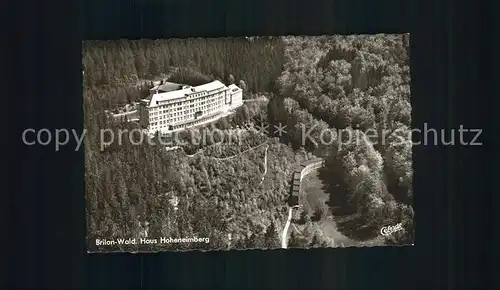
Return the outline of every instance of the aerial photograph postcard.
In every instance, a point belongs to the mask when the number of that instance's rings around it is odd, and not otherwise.
[[[82,47],[85,177],[86,223],[87,249],[88,253],[247,250],[273,250],[350,247],[405,246],[414,244],[414,229],[410,68],[410,34],[374,34],[368,35],[277,36],[226,38],[146,39],[135,40],[84,41]]]

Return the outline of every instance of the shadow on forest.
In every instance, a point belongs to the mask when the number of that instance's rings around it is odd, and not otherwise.
[[[352,204],[348,202],[347,191],[347,185],[342,182],[341,179],[337,179],[331,178],[336,175],[330,170],[329,170],[324,167],[318,170],[318,175],[319,179],[323,182],[323,190],[328,194],[328,198],[327,205],[331,208],[332,215],[340,217],[349,216],[356,213],[356,208]]]
[[[409,189],[402,186],[397,182],[397,178],[395,177],[395,173],[386,167],[385,169],[384,167],[385,175],[385,183],[387,184],[387,188],[388,192],[390,192],[397,202],[408,205],[412,205],[412,201],[408,194]]]
[[[367,224],[366,219],[361,215],[357,214],[348,219],[342,220],[337,220],[336,222],[337,226],[337,230],[349,238],[353,240],[360,241],[366,241],[374,238],[378,236],[378,231],[379,229],[373,226]]]
[[[347,185],[343,183],[341,178],[331,178],[337,176],[331,171],[324,167],[318,170],[319,179],[323,182],[323,190],[327,193],[329,197],[326,203],[330,208],[333,217],[337,226],[337,230],[352,240],[364,241],[377,237],[378,229],[369,225],[369,223],[365,216],[359,214],[355,203],[348,201],[347,189]]]

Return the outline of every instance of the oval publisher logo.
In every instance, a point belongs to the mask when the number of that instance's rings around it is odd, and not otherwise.
[[[382,227],[380,231],[380,234],[383,236],[388,236],[396,232],[403,230],[402,224],[400,222],[399,224],[392,226]]]

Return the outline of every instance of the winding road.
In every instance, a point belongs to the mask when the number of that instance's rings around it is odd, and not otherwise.
[[[268,153],[269,145],[267,141],[254,147],[245,150],[239,153],[232,156],[222,158],[212,157],[211,158],[219,160],[226,160],[234,158],[242,154],[266,145],[264,161],[264,165],[265,169],[259,185],[260,186],[263,182],[267,173],[268,169]],[[292,218],[293,213],[293,209],[301,206],[296,204],[296,206],[290,207],[288,213],[288,217],[284,228],[281,235],[281,247],[286,250],[288,240],[287,238],[288,234],[288,230],[290,226]],[[189,157],[193,157],[198,154],[204,152],[201,148],[199,151],[191,155],[186,155]]]
[[[202,152],[202,149],[199,150],[195,153],[190,155],[186,155],[186,156],[191,158],[198,154]]]
[[[221,158],[217,157],[206,156],[206,157],[218,160],[226,160],[234,158],[242,154],[252,150],[256,149],[265,145],[269,146],[266,141],[256,146],[245,150],[241,152],[231,156]],[[193,157],[198,154],[203,152],[203,149],[200,149],[199,151],[191,155],[185,155],[188,157]],[[266,149],[266,165],[267,163],[267,150],[268,146]],[[267,168],[267,165],[266,166]],[[266,171],[267,173],[267,170]]]
[[[295,208],[299,208],[300,206],[301,205],[296,205],[294,206],[289,208],[289,211],[287,221],[284,228],[281,237],[282,235],[282,248],[285,249],[287,248],[288,240],[287,236],[288,234],[288,230],[290,226],[293,212],[294,207]]]
[[[282,233],[282,248],[285,249],[287,248],[287,235],[288,229],[290,225],[290,223],[292,218],[293,208],[289,208],[289,212],[286,224],[285,225],[284,229]]]
[[[121,113],[113,114],[111,115],[115,118],[117,118],[130,115],[138,113],[137,112],[137,110],[132,110],[130,111]]]
[[[302,206],[300,205],[301,204],[290,207],[289,210],[288,218],[282,233],[282,248],[285,249],[287,248],[287,236],[291,221],[292,218],[293,208],[299,208]],[[311,172],[311,170],[308,170],[308,171],[304,173],[304,167],[300,167],[300,171],[299,172],[301,176],[301,177]],[[305,167],[312,166],[310,165],[314,166],[317,162],[313,159],[314,160],[309,160],[315,163],[306,162]],[[293,225],[296,231],[300,233],[300,231]]]

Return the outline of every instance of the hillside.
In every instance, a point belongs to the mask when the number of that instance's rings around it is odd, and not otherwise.
[[[147,40],[85,43],[83,61],[85,73],[84,103],[85,117],[85,170],[88,234],[89,241],[101,237],[135,237],[147,230],[149,236],[210,236],[210,244],[196,244],[198,249],[231,248],[278,248],[280,229],[286,219],[290,180],[294,165],[313,154],[327,159],[327,166],[319,173],[330,196],[329,203],[334,217],[355,216],[354,222],[341,224],[338,229],[348,237],[362,241],[373,237],[379,227],[404,221],[405,228],[412,229],[411,143],[407,133],[411,127],[411,114],[407,38],[403,36],[298,37],[238,39]],[[258,95],[266,95],[270,103],[248,102],[235,114],[205,128],[233,129],[250,124],[287,124],[285,136],[275,136],[272,131],[265,135],[245,128],[244,133],[226,145],[185,145],[179,150],[167,151],[165,147],[145,142],[137,145],[124,138],[122,144],[113,144],[102,151],[100,145],[100,129],[136,129],[139,125],[108,120],[103,112],[147,96],[151,80],[168,73],[170,81],[192,84],[217,79],[230,83],[237,82],[243,89],[246,100]],[[331,245],[312,221],[305,221],[307,237],[290,237],[297,246]],[[343,142],[339,149],[339,139],[327,145],[319,143],[321,132],[327,129],[345,129],[365,142]],[[385,242],[405,243],[413,239],[413,230],[408,230]],[[302,143],[302,126],[315,127],[306,143]],[[368,130],[389,132],[386,139],[369,137]],[[265,172],[265,146],[239,153],[265,142],[269,145]],[[179,245],[163,245],[153,250],[186,249]],[[113,250],[137,250],[137,246],[121,246]],[[189,130],[180,137],[189,140]],[[234,154],[237,158],[220,159]]]

